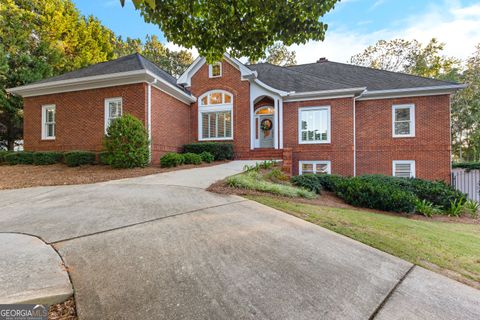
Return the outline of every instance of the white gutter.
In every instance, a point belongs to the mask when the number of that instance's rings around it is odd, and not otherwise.
[[[359,87],[357,88],[340,89],[330,90],[313,91],[305,92],[293,92],[289,93],[285,100],[286,101],[293,101],[301,99],[323,98],[328,97],[344,97],[353,96],[357,94],[363,93],[366,89],[365,87]]]
[[[444,93],[448,94],[462,89],[468,86],[464,84],[451,84],[453,85],[433,86],[428,87],[408,88],[385,90],[376,90],[370,91],[366,90],[357,100],[367,100],[385,98],[403,97],[410,96],[432,95],[436,95]]]

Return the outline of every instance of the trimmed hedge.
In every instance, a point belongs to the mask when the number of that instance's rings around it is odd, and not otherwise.
[[[5,156],[9,154],[14,153],[13,151],[1,150],[0,151],[0,164],[3,163],[5,163]]]
[[[60,152],[37,152],[33,153],[33,164],[38,165],[48,165],[57,163],[61,162],[63,158],[63,154]]]
[[[184,156],[181,154],[170,152],[171,153],[167,153],[160,158],[160,163],[161,167],[167,168],[168,167],[175,167],[184,163]]]
[[[107,151],[103,151],[98,154],[98,163],[104,165],[110,165],[110,153]]]
[[[188,144],[184,145],[184,153],[191,153],[200,154],[204,152],[208,152],[212,154],[215,160],[230,160],[234,158],[233,144],[229,143],[204,142],[206,143],[196,143]]]
[[[480,162],[464,162],[462,163],[454,163],[452,164],[452,168],[460,168],[468,170],[466,171],[472,170],[476,170],[480,169]]]
[[[202,158],[200,154],[190,153],[185,153],[184,155],[183,153],[184,162],[182,163],[187,164],[193,164],[197,165],[202,163]]]
[[[64,153],[64,161],[67,166],[72,167],[83,165],[90,165],[95,163],[96,155],[94,152],[84,151],[73,151],[69,152]]]
[[[464,199],[465,195],[443,182],[433,181],[411,178],[401,178],[379,175],[368,175],[356,177],[343,177],[332,175],[316,175],[310,174],[291,178],[293,184],[316,192],[323,190],[333,191],[338,196],[350,204],[356,206],[388,211],[403,212],[414,212],[417,204],[423,200],[445,211],[451,206],[451,202],[460,201],[460,199]]]
[[[33,164],[33,152],[23,151],[21,152],[14,152],[8,153],[3,157],[5,162],[6,163],[10,165],[23,164]]]
[[[209,152],[205,151],[201,153],[200,154],[201,158],[203,162],[210,163],[214,161],[215,160],[213,155]]]

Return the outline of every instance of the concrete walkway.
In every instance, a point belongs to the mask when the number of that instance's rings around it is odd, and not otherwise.
[[[63,257],[72,278],[80,319],[360,319],[377,318],[384,319],[478,319],[480,315],[480,291],[412,265],[405,261],[281,212],[237,196],[227,196],[208,193],[204,189],[215,181],[241,171],[246,162],[237,161],[212,167],[185,170],[150,176],[89,185],[34,188],[0,192],[0,231],[35,234],[54,246]]]

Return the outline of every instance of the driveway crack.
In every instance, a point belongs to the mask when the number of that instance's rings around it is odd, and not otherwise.
[[[157,221],[170,218],[193,213],[209,209],[221,207],[243,202],[250,201],[246,199],[234,201],[218,205],[206,207],[201,208],[169,215],[161,217],[151,219],[129,224],[117,227],[81,235],[73,237],[63,239],[50,242],[46,242],[51,245],[55,245],[60,243],[78,239],[109,232],[128,228]]]
[[[369,320],[371,320],[375,319],[377,315],[382,309],[396,290],[413,270],[416,266],[414,263],[409,269],[399,280],[395,285],[389,292],[382,301],[377,307],[369,318]]]

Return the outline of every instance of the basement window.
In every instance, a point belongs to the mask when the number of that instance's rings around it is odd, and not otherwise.
[[[410,178],[415,178],[415,161],[411,160],[395,160],[392,165],[393,169],[393,176],[397,177]]]
[[[305,174],[330,174],[331,172],[331,162],[329,161],[299,161],[299,173],[300,175]]]

